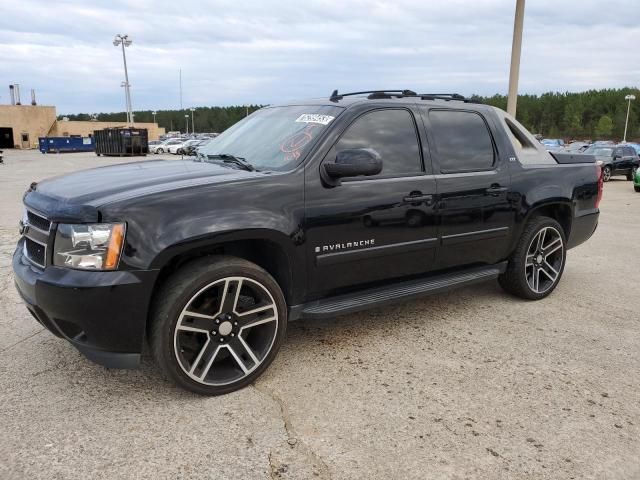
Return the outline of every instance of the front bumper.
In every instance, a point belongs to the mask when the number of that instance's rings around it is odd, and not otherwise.
[[[22,256],[22,239],[13,255],[13,267],[16,287],[31,314],[45,327],[55,335],[66,339],[90,360],[109,368],[134,368],[139,365],[144,337],[148,307],[152,290],[158,271],[122,271],[104,272],[86,271],[50,266],[43,270],[35,268]]]

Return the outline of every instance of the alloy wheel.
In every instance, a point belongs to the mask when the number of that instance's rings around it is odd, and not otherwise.
[[[544,293],[554,286],[558,280],[562,270],[564,259],[564,245],[562,237],[558,230],[553,227],[549,226],[541,229],[533,238],[527,250],[525,265],[525,275],[528,286],[534,293]]]
[[[603,171],[603,179],[605,182],[610,180],[611,176],[611,171],[610,167],[605,167]]]
[[[274,344],[278,330],[278,311],[274,298],[265,286],[253,279],[238,276],[224,278],[209,284],[194,294],[182,310],[176,324],[174,332],[174,352],[179,365],[185,374],[193,380],[204,385],[223,386],[238,382],[253,372],[266,359]]]

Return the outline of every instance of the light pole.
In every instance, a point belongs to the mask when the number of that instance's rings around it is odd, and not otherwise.
[[[249,114],[249,106],[247,105],[245,105],[246,111],[246,115],[244,116],[248,116]]]
[[[194,114],[195,110],[196,109],[192,108],[189,110],[191,111],[192,127],[192,134],[195,134],[195,127]]]
[[[185,115],[186,129],[186,133],[188,136],[189,130],[188,132],[189,120],[189,115],[187,114]]]
[[[122,86],[125,90],[125,100],[126,118],[126,122],[128,126],[130,122],[130,111],[129,98],[126,92],[127,83],[124,81],[121,82],[121,88]]]
[[[156,118],[156,117],[157,112],[156,111],[152,111],[153,118],[153,122],[156,123],[157,123]]]
[[[635,95],[630,94],[625,96],[625,100],[629,101],[628,102],[628,107],[626,117],[624,133],[623,143],[626,143],[627,130],[629,117],[631,101],[636,99]]]
[[[126,101],[128,109],[127,114],[127,121],[129,124],[133,123],[132,112],[132,108],[130,90],[130,83],[129,83],[127,66],[125,48],[131,45],[132,41],[127,34],[117,34],[113,41],[113,45],[117,47],[121,45],[122,49],[123,59],[125,75],[125,89]]]
[[[515,117],[516,113],[518,86],[522,40],[523,24],[524,16],[525,0],[516,0],[516,6],[511,56],[508,97],[507,110],[509,114]]]

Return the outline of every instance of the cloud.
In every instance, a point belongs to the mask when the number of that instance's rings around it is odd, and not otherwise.
[[[187,0],[163,3],[149,0],[86,1],[62,0],[55,2],[25,0],[4,5],[0,25],[0,102],[8,102],[8,83],[20,83],[23,93],[35,87],[40,103],[57,105],[60,113],[114,111],[123,110],[123,74],[121,53],[111,43],[115,33],[128,33],[135,41],[127,51],[134,109],[178,108],[179,104],[178,70],[183,69],[183,106],[273,103],[298,98],[326,96],[336,87],[342,91],[375,88],[409,88],[421,91],[444,91],[485,94],[504,93],[507,89],[514,7],[514,0],[388,1],[353,0],[259,1],[232,2]],[[540,0],[526,4],[520,92],[534,93],[637,85],[640,74],[640,27],[631,16],[637,0],[588,1],[568,0],[563,2]]]

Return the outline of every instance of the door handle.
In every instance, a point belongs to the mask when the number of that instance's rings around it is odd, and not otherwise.
[[[433,195],[427,194],[414,194],[412,195],[408,195],[403,198],[404,202],[413,203],[419,202],[423,202],[427,205],[431,205],[431,204],[433,200]]]
[[[496,184],[495,184],[485,190],[486,193],[492,196],[498,196],[502,193],[506,192],[508,190],[506,187],[502,187]]]

